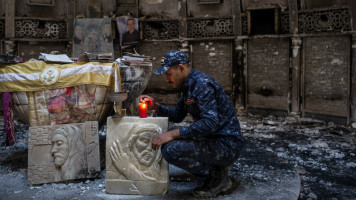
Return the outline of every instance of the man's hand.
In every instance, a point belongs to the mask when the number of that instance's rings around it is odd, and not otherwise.
[[[159,106],[159,104],[155,103],[154,98],[151,97],[147,95],[141,95],[140,97],[140,101],[141,103],[146,102],[148,106],[148,109],[153,110],[158,110]]]
[[[152,141],[152,149],[154,150],[158,150],[162,144],[168,143],[169,142],[177,138],[181,138],[180,137],[179,129],[177,129],[161,134],[157,135]]]

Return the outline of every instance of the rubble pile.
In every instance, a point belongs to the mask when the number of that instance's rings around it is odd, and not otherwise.
[[[254,161],[261,165],[265,164],[260,174],[255,174],[254,177],[262,180],[268,179],[262,171],[276,165],[281,168],[286,165],[293,165],[296,170],[298,170],[301,180],[301,191],[299,199],[353,199],[356,195],[356,128],[338,125],[331,122],[327,123],[318,120],[308,119],[300,119],[299,121],[293,117],[278,117],[270,116],[263,118],[260,116],[244,115],[239,117],[241,122],[241,126],[247,144],[243,153],[248,154],[255,151],[268,152],[274,155],[276,159],[267,161],[262,157]],[[246,171],[249,166],[240,166],[237,162],[237,171]],[[248,158],[248,155],[243,156]]]

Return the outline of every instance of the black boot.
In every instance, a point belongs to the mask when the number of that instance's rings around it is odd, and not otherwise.
[[[213,171],[210,176],[206,179],[203,185],[194,189],[193,192],[193,196],[197,197],[198,198],[213,198],[220,194],[224,194],[226,192],[230,191],[231,187],[232,187],[232,183],[228,175],[228,169],[223,169],[221,170]]]

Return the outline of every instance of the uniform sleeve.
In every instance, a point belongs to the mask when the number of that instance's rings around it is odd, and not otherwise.
[[[182,97],[178,100],[178,102],[175,108],[170,108],[166,106],[160,105],[159,109],[158,110],[157,115],[160,116],[168,117],[168,120],[173,122],[178,123],[182,121],[186,117],[187,113],[187,112],[184,107],[184,101]]]
[[[212,85],[208,83],[208,84],[201,86],[197,87],[193,93],[196,94],[195,101],[201,113],[201,119],[193,123],[189,126],[180,128],[179,131],[182,138],[194,138],[205,137],[214,134],[220,127],[217,110],[217,105],[215,89]]]

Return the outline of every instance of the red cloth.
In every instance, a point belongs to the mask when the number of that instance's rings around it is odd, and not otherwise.
[[[14,117],[11,98],[11,93],[9,92],[4,92],[3,95],[3,105],[4,117],[5,135],[5,146],[10,146],[16,143],[15,131],[14,122]]]
[[[66,93],[69,97],[70,96],[72,91],[72,87],[67,87],[66,89]]]

